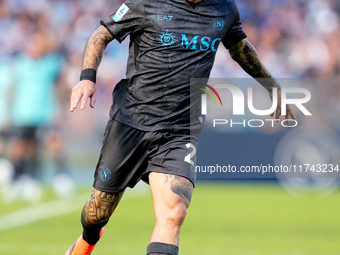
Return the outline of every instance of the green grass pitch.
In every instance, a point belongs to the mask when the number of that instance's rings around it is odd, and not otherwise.
[[[180,242],[180,254],[195,255],[320,255],[335,255],[340,253],[340,192],[338,191],[329,196],[324,198],[314,195],[299,197],[291,196],[278,185],[272,184],[234,184],[229,183],[199,183],[195,189],[191,205],[188,211],[187,218],[182,228]],[[0,255],[41,255],[51,255],[64,254],[68,248],[81,233],[80,216],[81,206],[85,201],[86,196],[82,195],[79,204],[79,211],[38,221],[33,223],[4,230],[0,230]],[[124,198],[111,219],[100,242],[92,255],[131,255],[144,254],[153,228],[154,218],[150,191],[140,196],[135,196],[131,192]],[[33,206],[22,202],[8,205],[0,203],[0,217],[8,213]],[[57,199],[51,191],[46,191],[45,200],[53,200]],[[90,194],[90,187],[85,194]],[[79,193],[84,194],[84,188]]]

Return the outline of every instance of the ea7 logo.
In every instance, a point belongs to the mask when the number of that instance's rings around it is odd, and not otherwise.
[[[305,107],[303,104],[307,103],[311,99],[311,95],[310,91],[304,88],[286,87],[281,89],[281,115],[286,115],[286,105],[294,104],[304,115],[312,115]],[[245,111],[245,100],[243,92],[241,89],[234,85],[226,84],[219,84],[214,86],[217,89],[221,89],[230,91],[233,99],[233,115],[244,115]],[[249,109],[252,114],[263,116],[272,114],[276,109],[278,101],[278,97],[277,88],[273,88],[273,93],[272,104],[270,108],[266,110],[261,110],[255,109],[253,102],[253,92],[252,88],[248,88],[247,92],[248,96],[247,104]],[[201,94],[201,114],[206,116],[207,112],[207,103],[206,94]],[[304,95],[304,97],[296,98],[292,99],[286,97],[290,93],[296,93]],[[218,97],[222,106],[222,104],[219,95],[214,89],[213,91]],[[211,93],[207,93],[212,97],[213,97]],[[210,90],[213,87],[209,86]],[[207,92],[207,90],[201,89],[203,90]]]
[[[158,14],[157,17],[158,20],[162,20],[163,21],[164,20],[171,21],[173,17],[174,16],[168,15],[166,15]]]

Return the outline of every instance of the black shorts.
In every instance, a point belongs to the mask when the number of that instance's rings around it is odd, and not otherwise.
[[[21,126],[23,127],[18,127],[14,129],[13,135],[14,135],[21,140],[25,141],[29,141],[38,142],[39,138],[39,133],[41,132],[41,128],[37,126]]]
[[[115,193],[123,191],[127,187],[133,188],[141,179],[148,184],[148,174],[151,172],[157,172],[175,175],[184,177],[188,179],[195,185],[196,178],[196,174],[194,165],[196,161],[195,149],[197,145],[197,137],[191,136],[182,132],[154,131],[143,131],[123,124],[111,118],[107,124],[102,148],[94,176],[94,182],[93,187],[104,192]]]

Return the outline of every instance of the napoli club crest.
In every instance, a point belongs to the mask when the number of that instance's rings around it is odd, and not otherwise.
[[[214,19],[213,22],[213,26],[214,26],[216,30],[221,31],[224,27],[224,20],[222,18],[218,17]]]
[[[100,173],[100,177],[103,182],[106,182],[110,180],[112,175],[110,170],[107,168],[103,168]]]

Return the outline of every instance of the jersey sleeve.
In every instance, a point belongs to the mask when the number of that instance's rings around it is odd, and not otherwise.
[[[101,25],[105,26],[115,39],[121,43],[128,35],[132,33],[136,33],[142,30],[144,25],[144,6],[142,0],[128,0],[121,5],[117,11],[108,17],[100,21]]]
[[[228,49],[230,49],[234,44],[239,42],[247,37],[244,31],[243,30],[240,19],[240,14],[238,9],[236,5],[235,4],[234,19],[234,23],[223,38],[222,41],[223,45]]]

